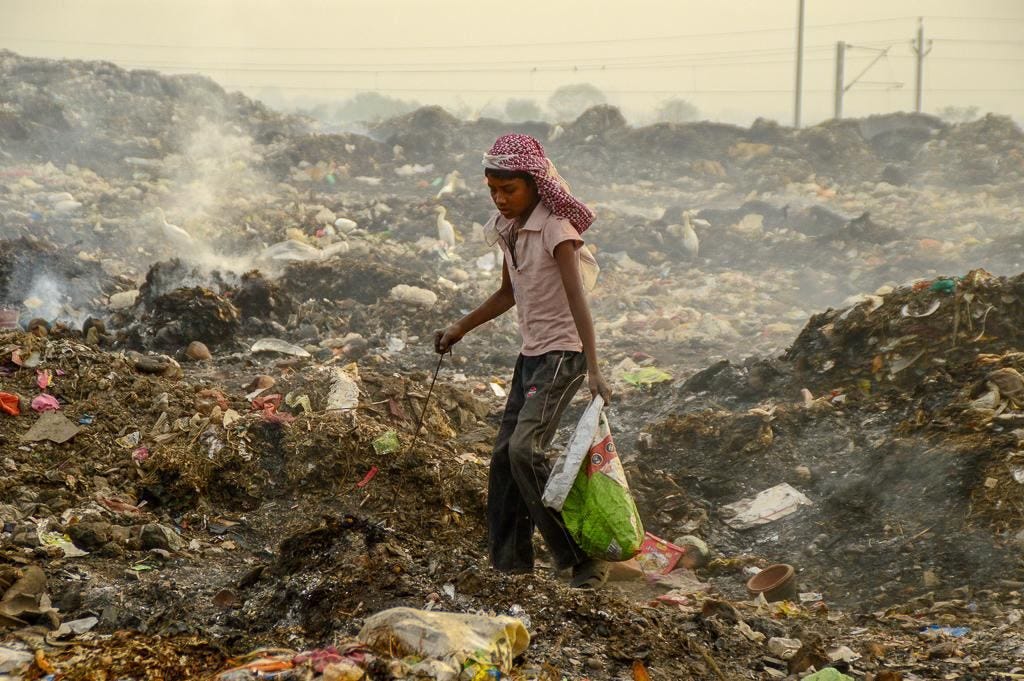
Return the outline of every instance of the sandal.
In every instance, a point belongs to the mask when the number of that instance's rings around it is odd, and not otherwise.
[[[595,559],[588,559],[573,567],[573,576],[571,582],[572,588],[585,589],[596,589],[605,583],[608,577],[609,567],[606,562]]]

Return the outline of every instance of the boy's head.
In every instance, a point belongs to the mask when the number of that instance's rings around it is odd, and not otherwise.
[[[594,213],[584,204],[572,195],[570,187],[559,174],[538,140],[528,135],[512,133],[500,136],[482,159],[493,201],[505,217],[511,219],[519,218],[529,213],[541,200],[552,213],[569,221],[581,235],[594,221]]]
[[[516,219],[532,211],[540,199],[535,179],[529,172],[486,168],[485,175],[490,192],[492,200],[503,217],[510,220]]]

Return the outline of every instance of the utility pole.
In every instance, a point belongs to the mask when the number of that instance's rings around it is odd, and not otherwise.
[[[797,42],[796,69],[795,97],[794,114],[794,128],[800,128],[801,124],[801,117],[803,62],[804,22],[805,8],[805,0],[798,0],[798,19]]]
[[[842,118],[843,104],[843,97],[845,92],[844,79],[845,56],[846,44],[844,41],[838,41],[836,45],[836,63],[834,101],[834,118],[838,120]]]
[[[928,42],[927,49],[925,48],[923,18],[919,17],[918,30],[917,37],[912,47],[916,57],[915,110],[918,114],[922,112],[923,89],[923,72],[924,58],[930,53],[932,46],[932,41]]]

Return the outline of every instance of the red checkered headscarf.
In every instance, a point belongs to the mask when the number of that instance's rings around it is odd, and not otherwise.
[[[546,157],[544,149],[539,141],[531,136],[523,134],[507,134],[498,138],[491,148],[483,158],[483,164],[485,168],[529,173],[535,180],[541,200],[555,215],[569,220],[573,227],[581,234],[589,228],[595,219],[594,213],[583,203],[572,195],[569,185],[558,173],[553,163]]]

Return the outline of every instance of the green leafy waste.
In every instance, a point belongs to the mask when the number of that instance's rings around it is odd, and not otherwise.
[[[375,451],[379,455],[391,454],[397,451],[400,447],[400,442],[397,434],[394,430],[390,430],[373,440],[372,445]]]
[[[664,382],[673,379],[672,375],[656,367],[643,367],[624,373],[622,378],[628,383],[635,386],[646,386]]]

